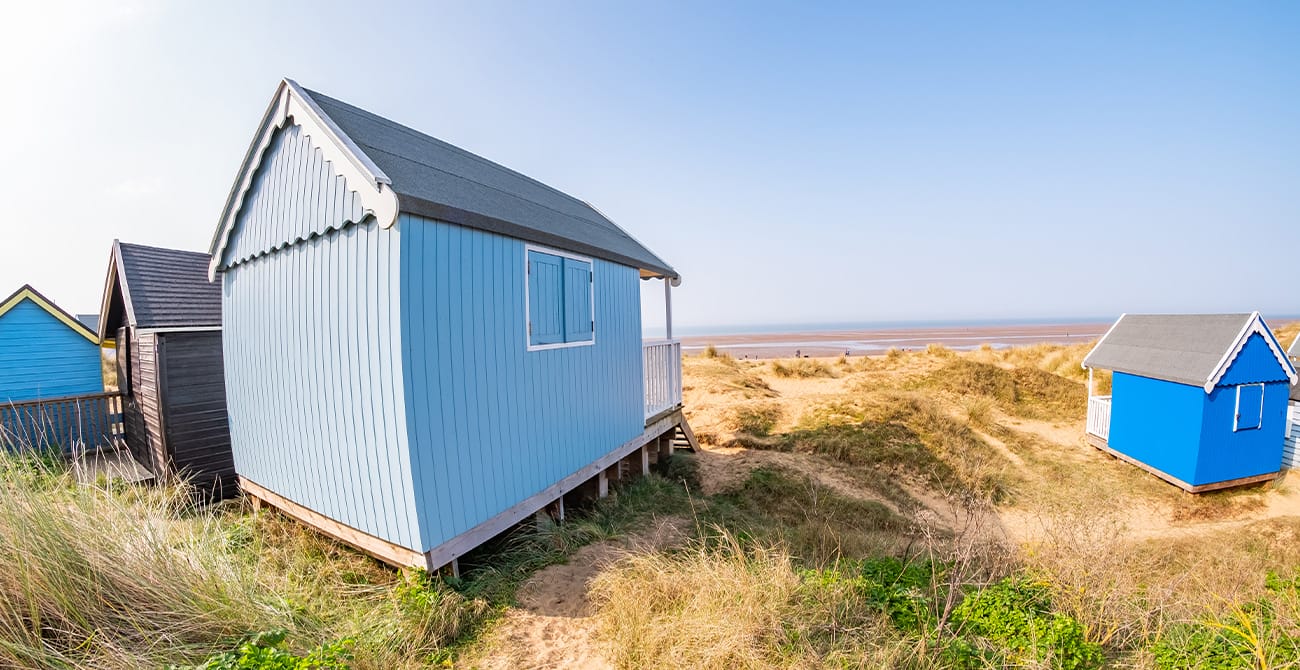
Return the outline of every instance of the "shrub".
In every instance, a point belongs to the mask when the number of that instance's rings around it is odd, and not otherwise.
[[[753,402],[740,405],[734,410],[734,424],[737,430],[758,437],[768,436],[779,421],[782,415],[782,408],[780,404],[768,402]]]
[[[984,638],[1018,661],[1050,661],[1053,667],[1065,670],[1081,670],[1100,667],[1103,661],[1100,645],[1086,641],[1083,626],[1071,617],[1051,610],[1049,590],[1046,585],[1021,576],[1012,576],[968,595],[953,612],[953,622],[963,633]]]
[[[813,359],[794,359],[790,361],[773,360],[771,364],[771,370],[775,376],[785,378],[833,378],[835,374],[831,367],[819,360]]]
[[[214,656],[200,666],[194,666],[194,670],[346,670],[352,655],[349,650],[352,641],[347,639],[319,646],[300,656],[286,649],[284,644],[288,633],[283,629],[251,635],[234,650]],[[180,666],[170,666],[175,670],[181,670]]]

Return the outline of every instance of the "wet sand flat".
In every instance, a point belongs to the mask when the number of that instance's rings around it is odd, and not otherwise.
[[[695,335],[680,338],[685,353],[695,353],[710,345],[739,358],[781,358],[802,355],[817,357],[848,355],[879,355],[893,348],[909,350],[923,349],[930,344],[939,344],[953,349],[964,350],[974,349],[986,344],[996,348],[1044,343],[1073,344],[1091,341],[1105,333],[1111,323],[1067,323],[1061,324],[1000,325],[984,326],[946,326],[890,329],[741,334]]]

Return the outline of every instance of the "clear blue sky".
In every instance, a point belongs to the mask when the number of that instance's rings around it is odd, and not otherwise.
[[[285,76],[488,157],[594,203],[684,273],[684,283],[674,294],[676,321],[684,325],[1113,315],[1120,312],[1249,310],[1293,314],[1300,306],[1300,3],[775,4],[551,2],[384,5],[364,3],[144,3],[109,6],[32,3],[5,10],[11,34],[0,47],[5,149],[0,185],[7,212],[0,238],[0,294],[28,281],[74,312],[97,310],[111,239],[205,250],[241,157],[279,77]],[[648,323],[661,315],[655,281],[646,308]]]

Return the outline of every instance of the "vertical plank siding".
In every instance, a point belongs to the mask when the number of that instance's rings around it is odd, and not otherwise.
[[[0,317],[0,402],[14,402],[103,392],[103,385],[99,347],[30,300],[24,300]]]
[[[431,549],[535,494],[641,433],[644,428],[638,270],[595,259],[595,344],[528,352],[525,313],[525,242],[477,230],[403,214],[398,223],[402,239],[402,353],[411,458],[424,548]]]
[[[131,348],[132,356],[129,366],[133,375],[127,411],[138,415],[129,423],[139,431],[130,433],[128,439],[139,443],[133,453],[137,450],[148,460],[139,461],[156,476],[162,478],[168,474],[167,465],[168,459],[159,394],[159,380],[157,338],[156,334],[135,332]]]
[[[330,163],[299,126],[290,124],[277,133],[269,146],[241,211],[242,224],[236,226],[222,261],[223,268],[361,221],[365,213],[357,192],[348,189],[346,181],[335,173]],[[241,225],[251,219],[256,225]]]
[[[0,404],[0,448],[15,450],[35,449],[40,450],[54,449],[69,454],[110,447],[122,439],[125,431],[122,421],[122,399],[118,393],[101,393],[61,398]]]
[[[399,323],[398,235],[371,222],[324,234],[234,266],[223,274],[223,343],[231,440],[235,465],[240,475],[292,501],[359,530],[410,549],[420,550],[405,426]],[[297,206],[293,193],[285,193],[284,209]],[[251,219],[240,226],[248,230],[261,224]]]
[[[159,333],[156,337],[160,365],[159,405],[165,419],[165,440],[169,469],[189,477],[192,483],[202,491],[220,496],[234,493],[236,480],[227,420],[226,397],[222,358],[222,335],[219,331]]]
[[[219,266],[223,271],[223,349],[231,445],[238,475],[267,491],[375,537],[423,553],[537,494],[641,434],[645,428],[638,270],[606,261],[593,261],[595,343],[528,352],[524,241],[405,214],[387,231],[362,214],[358,199],[298,128],[290,126],[273,139]]]

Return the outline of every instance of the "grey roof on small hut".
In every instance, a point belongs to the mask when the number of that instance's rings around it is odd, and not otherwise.
[[[1300,358],[1300,335],[1298,335],[1291,345],[1288,351],[1288,356],[1295,358]]]
[[[1254,313],[1235,314],[1166,314],[1156,315],[1124,314],[1113,326],[1083,361],[1083,367],[1112,370],[1152,378],[1199,386],[1204,386],[1218,375],[1231,353],[1259,315]]]
[[[129,323],[138,328],[200,327],[221,325],[221,284],[208,281],[210,255],[203,253],[115,242],[113,260]]]
[[[76,320],[83,324],[92,331],[98,332],[99,314],[76,314],[75,316]]]
[[[519,173],[440,140],[328,96],[304,89],[321,111],[386,174],[399,197],[401,211],[594,256],[675,278],[679,273],[591,205]]]

